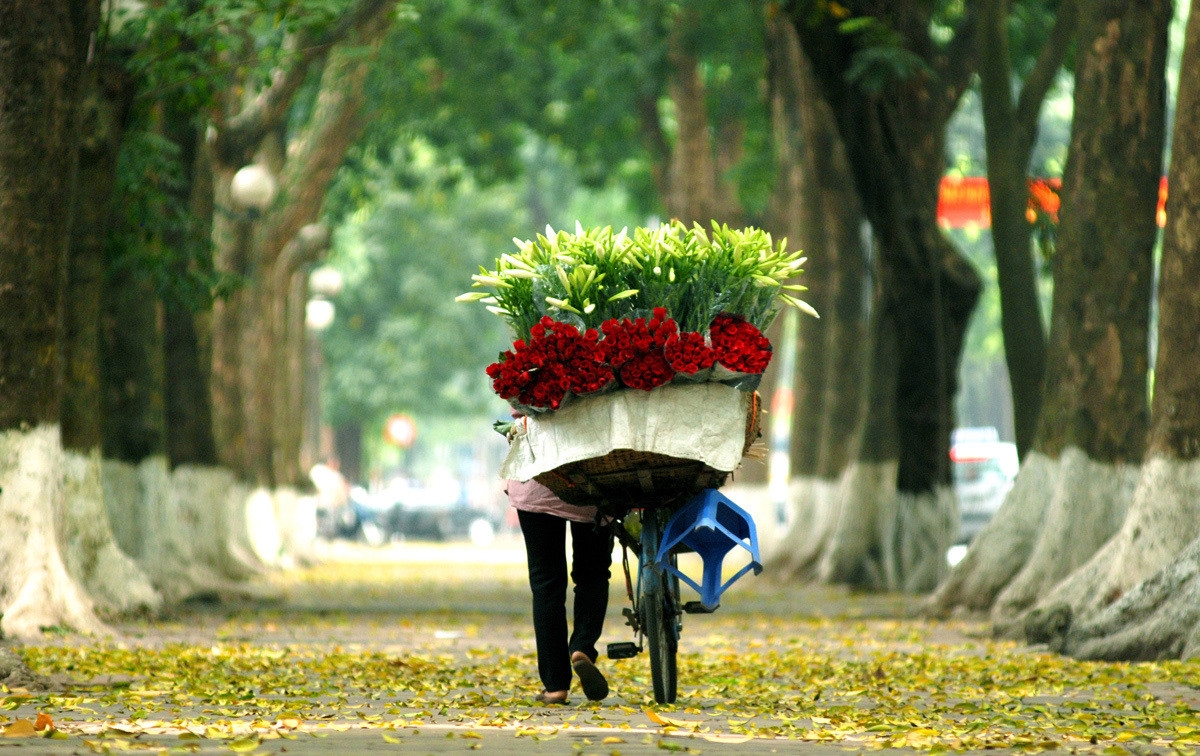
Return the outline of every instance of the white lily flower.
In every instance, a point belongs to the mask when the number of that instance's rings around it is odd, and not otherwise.
[[[509,311],[503,308],[489,305],[485,308],[489,311],[495,314],[502,316],[507,316],[511,314]]]
[[[546,303],[554,307],[572,312],[576,314],[582,314],[579,310],[566,301],[550,297],[545,298]]]
[[[501,255],[501,261],[511,266],[519,269],[532,271],[533,267],[529,263],[522,259],[506,253]]]
[[[787,302],[791,304],[807,314],[817,318],[820,317],[816,310],[806,302],[790,295],[781,294],[781,297]]]
[[[455,299],[456,302],[470,302],[479,301],[489,297],[488,293],[482,292],[470,292],[459,295]]]

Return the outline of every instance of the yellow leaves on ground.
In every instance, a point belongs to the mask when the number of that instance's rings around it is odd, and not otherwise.
[[[530,641],[521,647],[489,645],[486,630],[442,642],[434,637],[435,628],[459,628],[488,620],[442,615],[409,619],[411,632],[429,637],[429,646],[302,642],[248,643],[265,625],[253,616],[233,617],[220,640],[191,643],[38,645],[22,649],[28,663],[38,672],[106,682],[57,693],[0,692],[0,705],[14,720],[0,719],[0,736],[18,738],[53,732],[57,726],[79,735],[84,723],[108,745],[143,733],[218,740],[234,753],[255,753],[267,739],[317,736],[350,729],[378,731],[386,743],[401,743],[404,728],[445,727],[469,749],[488,728],[504,728],[518,738],[553,739],[578,727],[614,728],[603,744],[616,747],[630,731],[673,746],[682,742],[737,743],[759,738],[779,738],[863,749],[902,747],[930,752],[1002,749],[1036,752],[1053,749],[1122,753],[1148,747],[1191,751],[1200,745],[1200,715],[1184,701],[1150,694],[1153,686],[1168,683],[1185,692],[1200,688],[1200,661],[1123,664],[1081,662],[967,634],[961,624],[912,621],[812,620],[743,614],[700,618],[690,624],[679,657],[679,701],[673,706],[653,705],[646,657],[604,664],[613,694],[603,702],[551,708],[533,705],[537,669]],[[329,618],[296,616],[285,623],[273,616],[268,623],[277,628],[289,623],[295,638]],[[44,728],[34,717],[45,711]]]
[[[7,738],[40,737],[53,735],[54,731],[54,721],[49,715],[39,712],[34,721],[23,719],[16,720],[0,729],[0,736]]]
[[[35,728],[34,723],[28,720],[23,719],[19,719],[6,726],[0,734],[7,738],[34,737],[39,734]]]

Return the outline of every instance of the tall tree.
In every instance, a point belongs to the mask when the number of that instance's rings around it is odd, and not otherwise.
[[[1043,606],[1031,625],[1058,650],[1080,658],[1134,660],[1195,657],[1200,651],[1200,569],[1200,542],[1194,539],[1200,519],[1197,494],[1200,489],[1200,443],[1200,372],[1193,353],[1200,334],[1200,292],[1195,285],[1200,267],[1200,118],[1200,20],[1197,4],[1193,2],[1186,30],[1169,172],[1170,183],[1159,287],[1158,345],[1147,456],[1129,514],[1113,546],[1104,550],[1103,566],[1117,600],[1090,616],[1081,616],[1067,603]]]
[[[789,498],[794,517],[769,568],[777,579],[814,578],[827,548],[838,540],[837,527],[855,528],[853,519],[841,517],[845,500],[837,481],[850,462],[861,415],[862,388],[868,380],[867,315],[864,305],[864,288],[869,280],[862,231],[864,221],[846,155],[831,109],[819,93],[811,66],[801,49],[795,29],[776,6],[769,6],[766,19],[772,93],[773,144],[778,166],[777,188],[772,197],[773,224],[809,257],[803,281],[810,291],[805,297],[821,314],[820,320],[800,319],[794,402],[790,435]]]
[[[979,278],[961,255],[943,238],[936,224],[937,193],[944,167],[944,129],[973,71],[973,19],[935,17],[936,9],[925,3],[854,2],[843,5],[794,1],[785,7],[816,75],[821,94],[831,107],[866,218],[871,222],[879,256],[883,298],[878,316],[892,324],[878,333],[895,333],[897,351],[892,376],[875,376],[895,383],[889,400],[895,412],[894,443],[880,447],[881,458],[858,460],[888,471],[871,478],[895,485],[895,497],[887,487],[863,494],[870,500],[848,506],[866,508],[876,499],[886,500],[877,517],[881,538],[857,538],[826,560],[823,570],[826,579],[874,588],[930,589],[943,576],[942,555],[953,536],[953,499],[949,489],[948,449],[958,360],[966,324],[980,288]],[[930,33],[937,25],[949,30],[950,42],[941,44]]]
[[[37,1],[6,3],[0,10],[0,177],[0,311],[0,615],[0,631],[19,636],[36,634],[42,626],[65,624],[88,630],[101,630],[88,599],[67,573],[58,548],[63,518],[61,415],[63,376],[63,290],[71,225],[61,209],[71,207],[77,155],[77,115],[88,51],[99,20],[99,0]]]
[[[1146,443],[1148,350],[1152,257],[1157,231],[1155,220],[1165,121],[1165,68],[1171,5],[1166,2],[1079,2],[1074,121],[1062,193],[1061,222],[1054,264],[1055,285],[1043,408],[1034,444],[1000,513],[977,538],[968,554],[930,602],[939,612],[960,603],[974,608],[990,607],[999,632],[1020,633],[1025,612],[1039,601],[1066,601],[1078,611],[1091,611],[1112,599],[1110,592],[1129,578],[1102,577],[1097,570],[1110,546],[1096,553],[1121,524],[1133,492]]]
[[[225,209],[214,216],[213,232],[218,270],[241,277],[243,285],[217,304],[213,327],[215,418],[221,462],[249,481],[269,486],[299,482],[298,460],[279,454],[288,434],[298,439],[302,429],[287,421],[286,403],[278,393],[290,352],[303,346],[286,340],[286,322],[301,315],[286,308],[294,276],[324,248],[312,242],[322,234],[300,232],[318,220],[326,191],[334,174],[363,126],[364,85],[376,43],[389,28],[395,0],[359,0],[330,24],[300,32],[294,44],[296,52],[276,69],[269,84],[246,104],[238,81],[225,91],[216,119],[212,155],[215,207]],[[236,171],[257,161],[279,177],[280,193],[260,219],[252,215],[254,208],[238,208],[231,186]],[[288,133],[286,118],[298,92],[315,70],[320,82],[309,121],[298,131]]]

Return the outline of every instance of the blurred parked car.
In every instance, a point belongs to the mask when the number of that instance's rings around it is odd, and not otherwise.
[[[954,486],[959,501],[960,526],[956,543],[967,544],[997,512],[1013,485],[1019,466],[1016,444],[1000,441],[996,428],[964,428],[954,431],[950,453]]]
[[[489,544],[494,537],[498,523],[490,513],[472,505],[457,491],[452,494],[444,489],[429,489],[401,481],[373,493],[361,488],[351,490],[350,499],[357,523],[357,535],[369,545],[380,546],[389,542],[408,539],[440,541],[466,539],[480,545]]]

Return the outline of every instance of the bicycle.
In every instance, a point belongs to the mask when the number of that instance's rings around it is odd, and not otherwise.
[[[753,520],[748,514],[713,489],[707,489],[696,496],[684,507],[677,509],[666,506],[646,506],[628,513],[610,524],[622,546],[626,591],[632,605],[622,610],[628,624],[635,633],[636,642],[617,642],[608,644],[608,657],[614,659],[631,658],[648,647],[654,696],[657,703],[674,703],[678,688],[678,645],[684,614],[712,613],[720,606],[720,594],[748,571],[761,572]],[[736,545],[742,545],[750,551],[751,561],[727,581],[722,579],[723,556]],[[704,575],[699,583],[678,569],[678,555],[686,552],[698,552],[704,563]],[[680,590],[681,580],[700,593],[700,600],[682,602]],[[629,550],[634,550],[639,562],[635,589],[628,559]]]
[[[730,474],[697,460],[620,447],[602,455],[560,465],[535,477],[561,498],[575,504],[597,506],[598,521],[607,522],[622,545],[626,590],[632,606],[622,610],[628,625],[634,630],[635,640],[608,644],[609,659],[630,658],[648,648],[654,697],[657,703],[674,703],[678,692],[678,647],[684,613],[711,613],[718,607],[721,593],[749,570],[761,571],[754,523],[750,515],[716,491]],[[722,558],[737,544],[751,551],[751,561],[729,580],[722,580]],[[747,408],[743,454],[760,433],[758,396],[753,393]],[[698,582],[678,569],[678,554],[692,550],[700,555],[704,565],[704,577]],[[681,582],[700,592],[700,600],[683,602],[680,595]],[[627,559],[630,549],[638,556],[636,585]]]

